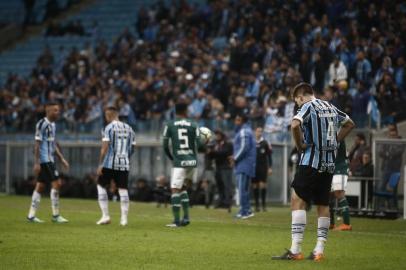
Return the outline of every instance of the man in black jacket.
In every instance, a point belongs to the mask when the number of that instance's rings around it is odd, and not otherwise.
[[[214,159],[216,164],[215,175],[216,183],[218,188],[219,196],[219,207],[224,207],[229,209],[231,211],[233,190],[232,183],[232,167],[228,160],[228,156],[232,156],[233,152],[233,146],[227,139],[226,135],[220,130],[216,130],[215,133],[216,138],[216,142],[214,148],[208,149],[208,156]]]

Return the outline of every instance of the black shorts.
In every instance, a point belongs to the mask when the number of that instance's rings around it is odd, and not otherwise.
[[[40,164],[40,171],[38,177],[38,182],[45,183],[50,183],[54,181],[58,180],[59,176],[58,170],[57,172],[54,162],[49,162],[48,163],[44,163]]]
[[[328,206],[333,174],[325,172],[320,172],[312,167],[306,166],[299,166],[291,186],[295,191],[298,196],[307,203],[311,205],[312,201],[315,205],[321,205]]]
[[[251,181],[252,181],[252,183],[266,182],[267,181],[268,173],[268,168],[264,169],[256,170],[255,177],[253,177]]]
[[[128,171],[124,171],[114,170],[106,168],[102,168],[102,175],[100,175],[98,179],[98,183],[102,186],[105,187],[109,185],[111,180],[113,180],[117,186],[119,188],[128,189]]]

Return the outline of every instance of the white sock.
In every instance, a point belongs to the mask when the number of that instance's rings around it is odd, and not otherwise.
[[[292,244],[290,250],[293,254],[296,254],[301,252],[301,245],[303,241],[303,237],[306,224],[306,211],[304,210],[296,210],[292,211],[292,225],[291,230],[292,240]]]
[[[32,196],[32,200],[29,212],[28,217],[29,218],[35,217],[36,212],[39,207],[40,202],[41,198],[41,194],[34,190]]]
[[[100,208],[102,212],[103,217],[109,217],[108,202],[108,195],[106,189],[99,185],[97,185],[98,197],[98,201]]]
[[[328,217],[319,217],[318,220],[317,239],[317,243],[315,248],[314,251],[315,254],[323,253],[324,251],[325,244],[327,240],[327,237],[330,224],[330,218]]]
[[[127,220],[129,208],[129,199],[128,190],[126,189],[122,189],[120,188],[118,189],[120,197],[121,215],[121,219],[123,219]]]
[[[52,210],[53,216],[58,216],[59,214],[59,191],[53,188],[52,188],[50,193],[51,203]]]

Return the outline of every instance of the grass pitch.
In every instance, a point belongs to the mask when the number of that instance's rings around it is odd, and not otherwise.
[[[38,214],[39,218],[46,220],[45,224],[30,224],[25,221],[31,197],[0,196],[0,269],[132,269],[308,269],[392,269],[405,269],[406,261],[406,222],[401,220],[391,221],[352,218],[354,232],[330,232],[325,254],[327,259],[320,263],[309,261],[271,261],[271,255],[279,255],[290,246],[290,212],[288,207],[272,207],[265,213],[258,213],[254,218],[247,220],[236,220],[224,210],[205,209],[199,206],[191,209],[192,224],[188,227],[171,229],[163,226],[172,219],[170,208],[156,208],[155,204],[130,203],[129,227],[119,227],[119,202],[110,202],[112,224],[105,226],[96,226],[95,223],[100,216],[97,200],[61,199],[61,213],[71,222],[67,224],[53,224],[50,220],[51,215],[49,199],[43,197]],[[316,240],[316,220],[313,210],[308,216],[308,221],[303,248],[306,256],[313,248]]]

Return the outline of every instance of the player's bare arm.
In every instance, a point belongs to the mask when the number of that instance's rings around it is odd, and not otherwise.
[[[61,162],[65,170],[68,171],[70,166],[69,164],[64,157],[60,148],[60,147],[59,143],[56,143],[55,149],[55,153]]]
[[[291,130],[295,145],[298,150],[298,151],[305,150],[307,146],[307,145],[303,143],[303,136],[302,132],[300,128],[301,123],[299,120],[295,119],[293,119],[291,125]]]
[[[352,120],[348,118],[341,127],[339,132],[337,136],[337,141],[340,142],[346,137],[355,126],[355,124]]]
[[[40,164],[39,157],[40,141],[38,140],[35,141],[34,150],[34,164],[33,171],[35,175],[38,175],[40,171]]]
[[[97,174],[100,175],[102,174],[102,169],[103,165],[102,164],[105,157],[107,153],[109,145],[109,142],[107,141],[103,141],[102,144],[100,153],[99,164],[100,164],[97,170]]]

